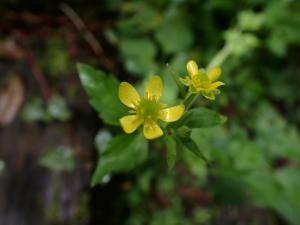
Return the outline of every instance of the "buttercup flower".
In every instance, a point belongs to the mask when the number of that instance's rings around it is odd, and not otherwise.
[[[126,82],[121,82],[119,86],[119,98],[123,104],[127,106],[133,110],[128,111],[130,115],[125,116],[120,119],[120,123],[123,129],[127,133],[131,133],[135,131],[139,126],[143,124],[143,131],[145,138],[150,139],[154,139],[159,137],[163,135],[163,132],[159,125],[158,120],[161,120],[167,122],[173,122],[179,119],[183,114],[185,108],[183,104],[182,104],[168,108],[165,108],[166,105],[161,103],[160,100],[162,94],[163,88],[163,84],[161,78],[158,76],[154,76],[150,78],[147,84],[144,92],[144,96],[140,96],[134,87],[130,84]]]
[[[200,93],[205,97],[211,100],[215,100],[215,94],[219,94],[221,92],[217,89],[219,86],[226,85],[222,82],[218,81],[215,81],[220,77],[221,73],[221,68],[219,67],[214,67],[208,70],[208,72],[204,69],[199,70],[197,64],[192,60],[190,60],[187,64],[187,68],[188,74],[184,79],[182,78],[180,79],[183,84],[189,87],[190,92],[195,93]]]

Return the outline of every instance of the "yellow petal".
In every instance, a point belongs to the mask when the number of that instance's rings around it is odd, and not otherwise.
[[[135,115],[127,115],[129,116],[125,116],[120,119],[120,123],[123,129],[126,133],[131,133],[135,131],[141,124],[144,121],[137,116]]]
[[[144,94],[145,98],[152,99],[154,99],[159,100],[162,94],[163,88],[163,84],[161,78],[158,76],[152,76],[149,80],[146,86]]]
[[[190,76],[192,77],[198,74],[198,67],[195,61],[191,60],[187,63],[187,70]]]
[[[143,132],[146,139],[154,139],[159,137],[163,135],[163,131],[162,130],[156,122],[150,121],[148,121],[144,123],[144,125]]]
[[[225,85],[225,83],[218,81],[213,83],[209,86],[208,90],[214,90],[220,86]]]
[[[220,77],[221,73],[222,72],[220,67],[214,67],[210,69],[208,75],[209,78],[211,82],[216,80]]]
[[[134,87],[130,84],[126,82],[121,82],[119,86],[119,98],[123,104],[131,108],[135,108],[138,103],[140,100],[140,96]]]
[[[173,122],[177,120],[183,115],[185,108],[186,107],[182,104],[176,106],[164,109],[163,108],[160,112],[160,119],[166,122]]]

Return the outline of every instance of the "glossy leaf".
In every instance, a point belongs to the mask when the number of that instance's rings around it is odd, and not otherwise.
[[[124,172],[134,168],[138,164],[140,163],[146,158],[148,150],[147,142],[141,133],[135,133],[130,135],[122,135],[114,137],[108,144],[108,147],[100,157],[98,164],[92,178],[91,186],[95,186],[97,184],[101,183],[104,176],[111,173],[120,172]]]
[[[91,104],[105,122],[112,125],[119,125],[119,119],[127,113],[126,107],[122,105],[118,97],[118,92],[119,82],[112,76],[106,75],[103,71],[97,70],[87,65],[83,64],[79,64],[77,66],[82,84],[89,98]]]

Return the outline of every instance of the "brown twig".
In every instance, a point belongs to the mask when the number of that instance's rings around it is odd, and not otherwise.
[[[40,87],[41,91],[43,97],[46,101],[50,99],[52,94],[52,91],[48,85],[47,81],[44,75],[38,66],[35,58],[33,53],[27,45],[25,43],[26,54],[26,58],[31,69],[32,73]]]
[[[113,70],[113,66],[111,62],[105,55],[102,47],[95,37],[88,29],[85,24],[75,11],[69,6],[68,5],[64,3],[60,5],[60,9],[68,16],[73,23],[77,29],[83,36],[86,41],[90,46],[94,52],[100,59],[104,66],[106,66],[108,70]]]
[[[3,23],[12,22],[25,23],[29,25],[39,25],[58,26],[56,25],[63,26],[67,26],[72,25],[73,27],[73,22],[71,21],[70,20],[68,16],[62,15],[39,15],[28,12],[23,12],[3,11],[5,12],[0,12],[0,13],[5,20],[1,21]],[[109,19],[93,20],[85,21],[85,23],[89,29],[94,30],[98,30],[104,27],[110,26],[115,23],[116,19],[107,18]]]

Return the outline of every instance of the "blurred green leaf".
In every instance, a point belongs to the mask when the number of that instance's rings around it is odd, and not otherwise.
[[[223,123],[227,120],[225,116],[223,116],[212,110],[206,108],[200,107],[189,110],[189,111],[186,112],[182,118],[176,122],[173,123],[169,126],[176,128],[178,128],[182,126],[186,126],[189,128],[202,128],[215,126]]]
[[[100,129],[95,138],[95,146],[97,150],[99,155],[105,151],[106,148],[107,150],[107,146],[109,142],[112,138],[112,135],[108,130],[104,129]]]
[[[153,42],[148,39],[144,38],[137,38],[125,39],[125,38],[121,40],[120,44],[120,48],[121,54],[125,64],[125,66],[128,71],[141,76],[145,76],[150,73],[154,72],[155,67],[155,63],[154,58],[155,58],[157,49]]]
[[[23,109],[21,115],[24,120],[29,122],[34,121],[50,121],[51,119],[50,115],[47,113],[46,108],[44,104],[42,99],[38,97],[37,97],[30,99],[26,104]]]
[[[176,143],[175,139],[171,136],[167,135],[165,138],[166,145],[167,149],[167,160],[168,168],[171,169],[172,169],[175,164],[176,160]]]
[[[299,29],[294,29],[300,26],[300,19],[298,15],[299,13],[299,3],[296,1],[273,1],[267,5],[264,14],[265,14],[266,26],[269,30],[269,36],[267,40],[267,46],[269,47],[273,54],[279,57],[283,57],[286,55],[288,46],[292,44],[300,44],[300,34]]]
[[[5,162],[2,160],[0,160],[0,176],[2,174],[5,169]]]
[[[70,147],[66,146],[60,146],[55,149],[51,150],[50,150],[39,159],[39,164],[53,171],[58,172],[66,171],[70,171],[74,170],[75,166],[75,159],[73,154],[73,150]]]
[[[125,13],[131,15],[117,22],[118,29],[122,34],[127,35],[134,35],[143,33],[151,31],[158,25],[161,19],[161,18],[156,8],[152,6],[148,2],[144,1],[140,1],[136,2],[132,2],[132,3],[127,2],[126,6],[122,9],[127,12]]]
[[[275,178],[282,189],[281,195],[276,198],[271,204],[283,217],[293,225],[297,225],[300,220],[300,192],[299,194],[300,186],[300,170],[297,168],[289,167],[285,167],[285,168],[278,170],[275,175]]]
[[[95,171],[92,178],[91,186],[95,186],[97,184],[101,183],[104,176],[111,173],[118,172],[124,172],[134,168],[138,164],[140,163],[146,158],[148,150],[147,142],[140,131],[130,135],[125,135],[115,136],[109,143],[107,148],[102,155],[101,155]]]
[[[71,115],[71,113],[66,104],[65,99],[60,96],[56,94],[54,95],[53,95],[48,103],[47,107],[47,111],[52,118],[62,121],[66,121],[70,119]]]
[[[156,31],[155,36],[158,41],[161,45],[165,53],[175,53],[183,50],[189,47],[190,47],[193,42],[194,39],[192,31],[189,27],[189,26],[184,19],[184,16],[179,14],[180,13],[174,13],[170,15],[167,15],[161,25]]]
[[[300,153],[299,149],[300,143],[300,136],[296,128],[288,123],[276,110],[268,105],[264,105],[257,109],[256,114],[256,121],[251,124],[255,127],[257,135],[258,135],[256,141],[257,145],[260,146],[263,151],[266,152],[269,159],[273,159],[279,157],[287,158],[294,161],[300,161]]]
[[[240,12],[238,15],[238,26],[243,30],[251,31],[255,31],[259,29],[263,24],[264,20],[264,14],[260,13],[256,13],[252,11],[248,10],[247,10]]]
[[[300,186],[300,172],[299,168],[294,167],[290,166],[287,166],[275,172],[275,177],[280,186],[284,189],[288,199],[292,201],[295,205],[300,211],[300,192],[299,194]]]
[[[38,97],[35,97],[30,100],[27,103],[23,109],[21,116],[26,121],[32,122],[33,121],[37,121],[50,122],[54,120],[58,120],[64,122],[70,119],[71,115],[71,111],[69,110],[65,101],[60,95],[56,94],[54,94],[50,99],[48,103],[43,102],[42,98]]]
[[[44,51],[45,53],[41,59],[41,66],[51,74],[51,76],[56,77],[61,77],[63,75],[67,74],[67,73],[70,68],[71,62],[66,43],[65,44],[64,39],[55,37],[54,39],[53,37],[48,40],[47,47]]]
[[[228,154],[231,158],[231,162],[236,170],[243,171],[252,171],[254,167],[255,168],[261,171],[269,167],[268,166],[267,162],[264,158],[264,153],[262,149],[261,149],[249,139],[240,137],[241,138],[236,138],[230,141],[229,145],[228,146]]]
[[[254,34],[250,33],[242,33],[241,31],[235,30],[229,30],[225,33],[225,37],[227,45],[232,49],[232,53],[238,57],[244,54],[251,52],[249,51],[256,47],[260,44],[260,41]]]
[[[82,84],[89,98],[91,104],[98,113],[101,118],[107,123],[113,125],[119,125],[119,119],[127,113],[127,109],[120,101],[118,97],[118,93],[119,83],[113,76],[107,76],[104,72],[100,70],[96,70],[88,65],[83,64],[79,64],[77,66]]]

